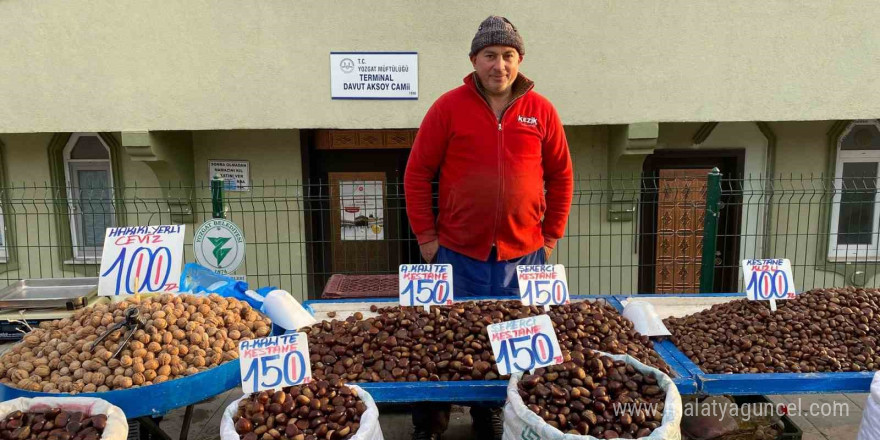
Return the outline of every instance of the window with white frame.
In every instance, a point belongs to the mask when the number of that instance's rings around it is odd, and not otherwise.
[[[96,133],[76,133],[71,136],[64,149],[63,153],[70,217],[71,238],[74,259],[87,261],[100,260],[106,228],[115,226],[115,215],[113,203],[113,188],[110,149]]]
[[[880,192],[878,192],[878,178],[880,178],[880,123],[874,119],[870,121],[856,121],[849,125],[838,140],[831,222],[830,227],[829,258],[836,261],[876,260],[880,259]]]

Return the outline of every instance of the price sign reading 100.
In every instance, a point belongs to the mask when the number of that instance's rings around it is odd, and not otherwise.
[[[162,226],[145,226],[108,228],[105,238],[101,262],[99,282],[99,295],[106,296],[128,295],[138,293],[165,292],[177,292],[183,255],[184,225],[164,225]]]

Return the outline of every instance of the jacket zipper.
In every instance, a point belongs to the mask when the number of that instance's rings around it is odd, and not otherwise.
[[[500,178],[499,183],[499,190],[497,198],[498,207],[496,211],[496,215],[493,226],[492,241],[492,247],[496,245],[497,226],[502,209],[502,197],[504,189],[503,145],[503,132],[502,128],[503,120],[507,110],[518,100],[524,96],[531,90],[532,86],[523,93],[511,100],[503,110],[500,116],[496,118],[498,122],[498,141],[497,148],[498,154],[499,174]],[[493,118],[495,117],[495,113],[485,98],[484,98],[477,89],[476,92],[481,101],[483,101]],[[476,76],[473,81],[477,81]],[[475,88],[479,86],[474,84]],[[496,260],[498,258],[496,253]]]

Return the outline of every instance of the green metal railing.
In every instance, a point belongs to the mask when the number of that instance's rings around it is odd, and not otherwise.
[[[718,221],[721,193],[721,175],[720,170],[716,167],[711,171],[707,177],[707,190],[703,232],[703,244],[701,256],[700,279],[700,293],[709,293],[713,291],[714,283],[716,242]]]
[[[577,294],[624,294],[658,292],[658,278],[672,274],[671,289],[692,292],[742,291],[741,258],[788,258],[792,261],[797,289],[851,285],[878,286],[880,210],[875,177],[829,179],[822,176],[743,177],[716,174],[662,188],[656,175],[577,177],[568,226],[553,255],[552,262],[565,264],[571,289]],[[370,275],[395,273],[398,264],[420,262],[419,250],[406,218],[404,189],[400,182],[386,182],[374,201],[383,208],[382,220],[364,220],[364,225],[381,229],[381,240],[342,240],[342,229],[358,226],[340,223],[339,191],[325,182],[253,182],[246,191],[230,191],[217,181],[189,186],[102,188],[62,188],[36,184],[18,184],[0,190],[2,233],[0,240],[0,287],[24,278],[97,277],[100,243],[95,243],[106,225],[186,224],[188,237],[184,260],[193,262],[191,234],[206,219],[224,217],[238,224],[246,234],[246,259],[238,272],[253,286],[277,286],[293,292],[302,299],[319,296],[330,276],[337,273]],[[675,205],[671,210],[660,210],[662,203]],[[670,218],[658,218],[659,212],[671,212]],[[695,199],[693,191],[706,192]]]

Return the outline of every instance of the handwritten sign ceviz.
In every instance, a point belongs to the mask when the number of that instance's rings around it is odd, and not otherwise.
[[[157,226],[116,227],[107,229],[102,254],[98,290],[99,296],[113,296],[140,293],[165,292],[177,292],[180,275],[184,243],[185,225],[161,225]]]
[[[570,303],[570,298],[564,266],[560,264],[554,265],[518,265],[516,269],[521,300],[523,304],[529,306],[533,305],[543,306],[548,310],[550,305],[562,305]]]
[[[453,279],[452,264],[404,264],[399,266],[399,302],[401,306],[422,306],[427,310],[432,305],[451,305],[453,301]]]
[[[245,394],[291,386],[310,382],[312,377],[309,358],[308,339],[305,333],[301,332],[243,341],[239,343],[240,366],[242,389]]]
[[[534,369],[562,363],[563,357],[551,319],[547,314],[532,317],[492,324],[487,327],[488,334],[495,357],[498,370],[501,376],[515,372],[533,371]]]
[[[749,300],[769,300],[772,310],[776,310],[775,300],[780,299],[792,299],[796,297],[796,292],[793,280],[791,265],[789,259],[748,259],[742,261],[743,277],[746,287],[746,295]]]

